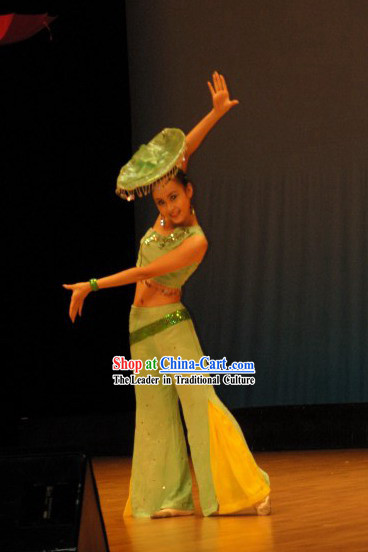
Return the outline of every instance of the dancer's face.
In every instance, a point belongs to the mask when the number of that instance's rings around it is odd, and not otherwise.
[[[175,179],[173,179],[162,185],[156,185],[153,191],[153,198],[160,214],[174,226],[186,225],[190,223],[190,212],[191,198],[193,194],[193,190],[192,186],[189,182],[185,187]]]

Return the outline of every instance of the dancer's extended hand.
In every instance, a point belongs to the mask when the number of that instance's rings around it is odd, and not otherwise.
[[[215,71],[213,74],[213,84],[208,80],[208,85],[211,93],[213,104],[214,111],[220,116],[224,115],[231,108],[240,102],[237,100],[230,100],[229,94],[224,76]]]
[[[89,282],[79,282],[81,283],[69,284],[63,284],[64,288],[72,291],[71,300],[69,310],[69,315],[73,323],[74,323],[77,313],[81,316],[84,301],[88,294],[90,293],[91,289]]]

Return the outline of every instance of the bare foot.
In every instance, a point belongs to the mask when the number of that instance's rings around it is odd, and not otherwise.
[[[168,517],[186,516],[193,515],[195,511],[189,510],[180,510],[168,508],[166,508],[158,511],[151,515],[151,519],[156,519]]]
[[[264,500],[254,505],[255,510],[256,508],[257,515],[269,515],[271,512],[271,505],[270,496],[268,495]]]

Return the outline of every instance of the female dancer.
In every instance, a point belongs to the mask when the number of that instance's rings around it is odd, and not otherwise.
[[[136,291],[129,322],[131,358],[144,361],[140,376],[156,375],[145,361],[171,356],[198,362],[203,355],[189,313],[180,301],[182,285],[196,269],[204,257],[208,244],[191,204],[193,189],[185,174],[188,160],[210,130],[227,111],[237,104],[238,100],[230,100],[224,77],[215,71],[212,82],[208,83],[214,107],[186,137],[178,129],[166,129],[146,146],[142,146],[120,173],[117,193],[128,200],[151,190],[159,214],[154,224],[142,238],[136,267],[105,277],[63,287],[72,291],[69,313],[73,323],[77,314],[81,316],[84,299],[93,290],[136,283]],[[160,377],[157,385],[135,385],[136,403],[136,426],[129,496],[123,516],[158,518],[193,514],[192,483],[178,401],[180,399],[187,428],[192,460],[199,490],[200,505],[204,515],[241,514],[250,513],[265,515],[270,513],[270,490],[268,474],[258,467],[247,445],[238,423],[217,396],[212,385],[179,385],[170,375],[170,384],[164,383]]]

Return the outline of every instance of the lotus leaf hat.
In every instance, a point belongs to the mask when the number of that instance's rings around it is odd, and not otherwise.
[[[158,134],[146,145],[141,145],[138,150],[133,156],[128,163],[123,166],[117,180],[116,194],[129,201],[135,198],[135,193],[140,197],[151,192],[154,186],[159,183],[162,183],[174,177],[185,160],[185,151],[186,147],[185,134],[180,129],[172,128],[166,128]]]

